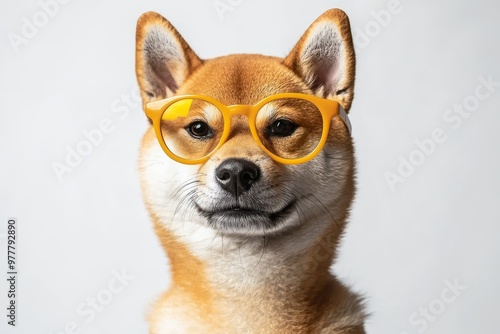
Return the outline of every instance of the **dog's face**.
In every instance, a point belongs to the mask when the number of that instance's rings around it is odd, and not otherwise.
[[[211,229],[220,235],[261,236],[291,233],[305,224],[314,224],[326,217],[330,222],[341,218],[335,208],[349,206],[353,191],[353,151],[351,138],[340,118],[333,118],[325,148],[314,158],[304,164],[286,165],[276,162],[259,147],[251,135],[247,117],[233,115],[229,138],[204,164],[186,165],[170,159],[159,145],[152,125],[144,137],[140,155],[140,171],[145,199],[151,214],[167,227],[177,229],[187,224]],[[313,24],[287,58],[283,59],[256,55],[233,55],[207,60],[200,60],[173,27],[164,18],[154,13],[147,13],[139,20],[137,38],[137,73],[144,102],[159,100],[173,95],[194,94],[209,96],[226,105],[252,105],[269,96],[280,93],[303,93],[338,100],[348,111],[352,102],[354,79],[354,56],[347,17],[340,11],[334,10],[326,13]],[[307,110],[291,106],[288,111],[307,121]],[[322,128],[319,121],[314,127]],[[186,141],[177,145],[189,145]]]

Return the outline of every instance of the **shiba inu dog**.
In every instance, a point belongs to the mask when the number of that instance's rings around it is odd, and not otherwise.
[[[146,112],[152,124],[142,140],[139,166],[143,195],[157,234],[169,258],[172,277],[171,287],[155,303],[149,315],[150,333],[295,333],[364,333],[364,313],[361,299],[335,278],[329,271],[346,222],[355,191],[353,146],[347,114],[353,99],[355,68],[355,57],[348,18],[342,10],[334,9],[324,13],[312,24],[286,58],[259,55],[237,54],[207,60],[199,58],[173,26],[158,13],[144,13],[138,20],[136,39],[136,71]]]

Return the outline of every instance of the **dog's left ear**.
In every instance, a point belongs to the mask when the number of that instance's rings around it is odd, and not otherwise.
[[[349,20],[346,14],[341,9],[331,9],[319,17],[308,29],[288,56],[284,59],[284,63],[303,79],[312,91],[317,95],[324,98],[334,99],[340,102],[347,112],[350,108],[354,94],[355,62],[355,57]]]

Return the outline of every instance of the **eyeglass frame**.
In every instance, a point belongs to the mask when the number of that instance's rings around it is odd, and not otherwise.
[[[209,96],[193,94],[179,95],[160,100],[149,102],[145,104],[145,112],[147,117],[153,122],[153,126],[159,143],[166,154],[175,161],[185,164],[192,165],[204,163],[226,142],[230,134],[232,116],[237,115],[242,115],[247,116],[250,131],[255,141],[258,145],[269,157],[278,162],[284,164],[299,164],[304,163],[314,158],[323,149],[327,139],[332,119],[337,116],[342,120],[351,136],[352,127],[346,111],[339,102],[335,100],[325,99],[312,95],[300,93],[279,93],[267,97],[252,105],[246,105],[238,104],[228,106]],[[266,148],[262,142],[257,132],[256,121],[257,115],[263,106],[274,100],[285,99],[289,98],[302,99],[310,102],[315,105],[322,115],[323,123],[323,128],[321,138],[315,149],[310,153],[303,157],[290,159],[281,157],[273,153]],[[161,125],[164,112],[172,105],[176,102],[187,99],[195,99],[204,101],[212,104],[221,112],[224,124],[223,132],[218,144],[210,153],[199,159],[188,159],[177,156],[167,146],[161,130]]]

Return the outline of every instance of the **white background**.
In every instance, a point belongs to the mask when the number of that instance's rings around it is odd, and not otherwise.
[[[472,103],[481,76],[500,83],[500,5],[494,1],[400,0],[400,9],[382,27],[372,13],[388,9],[389,1],[297,1],[232,0],[233,9],[218,16],[213,0],[181,1],[69,1],[16,51],[9,40],[9,34],[22,35],[23,18],[33,22],[33,16],[42,10],[38,1],[1,0],[0,15],[0,255],[3,273],[5,269],[5,237],[7,217],[16,217],[19,222],[19,294],[18,327],[7,330],[5,311],[1,312],[1,333],[65,333],[65,327],[75,322],[83,333],[147,333],[145,318],[148,305],[169,284],[168,265],[152,229],[140,195],[136,164],[139,142],[148,124],[139,105],[128,107],[120,98],[132,95],[136,88],[134,61],[136,19],[145,11],[154,10],[168,18],[203,59],[229,53],[260,53],[285,56],[313,20],[328,8],[339,7],[349,14],[357,45],[357,72],[356,95],[351,113],[358,158],[358,192],[350,223],[335,270],[354,289],[366,295],[368,309],[372,314],[366,326],[369,334],[436,333],[498,333],[500,254],[500,161],[499,157],[500,87],[478,104],[456,129],[442,118],[455,104]],[[64,174],[60,183],[53,169],[53,162],[64,163],[68,148],[74,148],[85,139],[82,131],[97,128],[103,119],[110,119],[114,128],[72,172]],[[391,190],[385,176],[387,172],[397,173],[401,158],[418,157],[416,140],[429,139],[436,128],[441,128],[446,138],[413,172]],[[77,307],[106,290],[115,270],[123,270],[135,278],[91,320],[77,313]],[[438,305],[447,280],[459,282],[467,288],[441,311]],[[408,319],[431,305],[440,314],[417,325]],[[6,310],[6,280],[1,278],[0,309]],[[128,115],[113,112],[119,106]],[[369,40],[359,37],[364,30]]]

